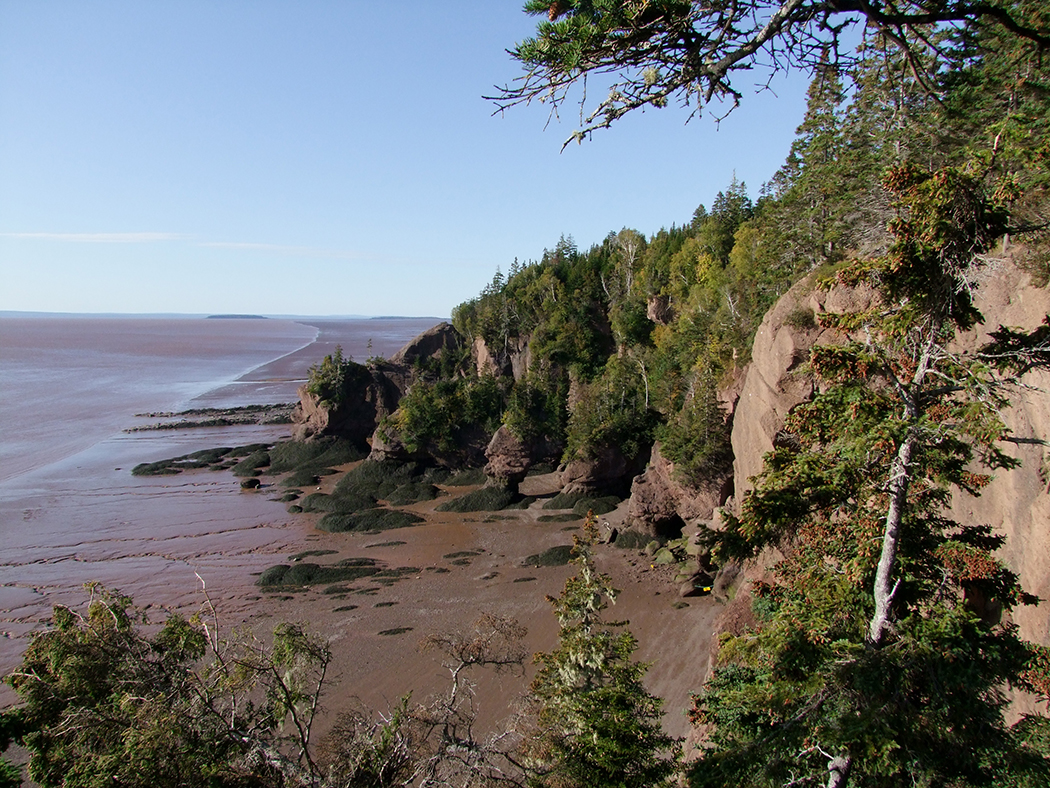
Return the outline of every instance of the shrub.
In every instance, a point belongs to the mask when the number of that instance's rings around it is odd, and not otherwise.
[[[343,358],[341,346],[337,345],[333,353],[325,356],[321,363],[310,367],[306,390],[319,398],[322,405],[330,407],[334,407],[342,402],[345,396],[345,385],[349,370],[353,364],[352,357]]]
[[[653,431],[657,423],[657,414],[648,407],[645,382],[638,367],[627,359],[615,357],[610,358],[602,375],[592,383],[581,385],[578,399],[569,418],[565,456],[566,460],[594,458],[603,447],[616,446],[627,459],[635,457],[652,442]]]
[[[691,484],[727,471],[731,466],[733,459],[730,427],[716,395],[713,381],[709,381],[698,387],[696,395],[658,433],[663,454],[674,463],[676,473],[682,481]]]
[[[472,428],[478,428],[490,435],[498,429],[503,411],[503,393],[494,378],[488,376],[480,378],[459,378],[434,382],[417,381],[401,400],[393,424],[402,440],[411,452],[433,446],[444,452],[454,452],[462,446],[464,434]]]

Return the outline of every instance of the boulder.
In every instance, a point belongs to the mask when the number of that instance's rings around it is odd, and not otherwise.
[[[409,451],[401,440],[396,431],[386,426],[380,425],[374,432],[371,439],[371,450],[367,459],[376,462],[405,462],[418,458],[415,454]]]

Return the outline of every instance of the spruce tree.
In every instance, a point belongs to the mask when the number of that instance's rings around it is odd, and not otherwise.
[[[586,521],[584,537],[574,536],[576,574],[567,580],[560,597],[549,598],[560,625],[557,649],[535,657],[540,667],[530,689],[536,724],[523,745],[532,787],[541,788],[652,788],[668,784],[677,769],[677,742],[661,730],[661,700],[647,692],[642,682],[649,665],[632,660],[638,642],[622,623],[605,622],[602,613],[617,595],[608,576],[596,570],[591,553],[598,533],[593,515]]]

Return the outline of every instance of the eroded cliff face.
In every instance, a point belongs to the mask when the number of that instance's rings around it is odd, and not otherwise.
[[[1010,406],[1001,416],[1013,435],[1003,449],[1022,462],[1020,468],[997,472],[994,479],[979,498],[957,493],[953,502],[951,515],[961,522],[989,524],[1007,538],[998,554],[1018,574],[1023,588],[1045,601],[1038,606],[1020,607],[1011,613],[1024,639],[1050,645],[1050,463],[1050,371],[1034,371],[1024,377],[1012,393]],[[1001,325],[1031,330],[1037,327],[1050,312],[1050,289],[1033,287],[1027,275],[1012,265],[1004,265],[988,273],[978,292],[977,305],[987,320],[982,329],[961,337],[961,349],[973,348],[987,341],[988,333]]]
[[[1007,539],[999,555],[1017,573],[1025,590],[1047,601],[1036,607],[1022,607],[1011,614],[1023,638],[1050,646],[1050,445],[1050,372],[1028,373],[1012,394],[1012,405],[1002,415],[1013,437],[1004,450],[1021,460],[1021,468],[1000,472],[979,498],[957,493],[950,515],[962,523],[989,524]],[[764,319],[754,341],[752,357],[734,415],[733,436],[735,496],[729,505],[738,507],[744,495],[753,486],[749,479],[761,471],[764,454],[772,449],[792,408],[812,396],[815,381],[798,370],[815,344],[843,342],[844,336],[834,331],[822,330],[806,318],[808,312],[860,310],[873,303],[874,292],[838,287],[826,293],[813,289],[811,282],[802,281],[785,294]],[[986,318],[983,328],[960,338],[960,349],[972,348],[986,341],[988,332],[1003,325],[1032,330],[1050,313],[1050,289],[1033,287],[1027,274],[1007,261],[987,273],[978,288],[976,303]],[[747,621],[747,580],[763,574],[765,561],[746,569],[738,596],[727,609],[719,627],[735,631]]]

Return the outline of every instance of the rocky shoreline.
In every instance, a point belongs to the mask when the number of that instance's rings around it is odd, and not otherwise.
[[[136,418],[163,419],[178,419],[175,421],[165,421],[131,427],[122,431],[126,433],[230,426],[237,425],[276,425],[292,423],[292,413],[296,406],[293,402],[267,405],[253,405],[225,408],[203,408],[191,409],[178,412],[154,412],[135,414]]]

